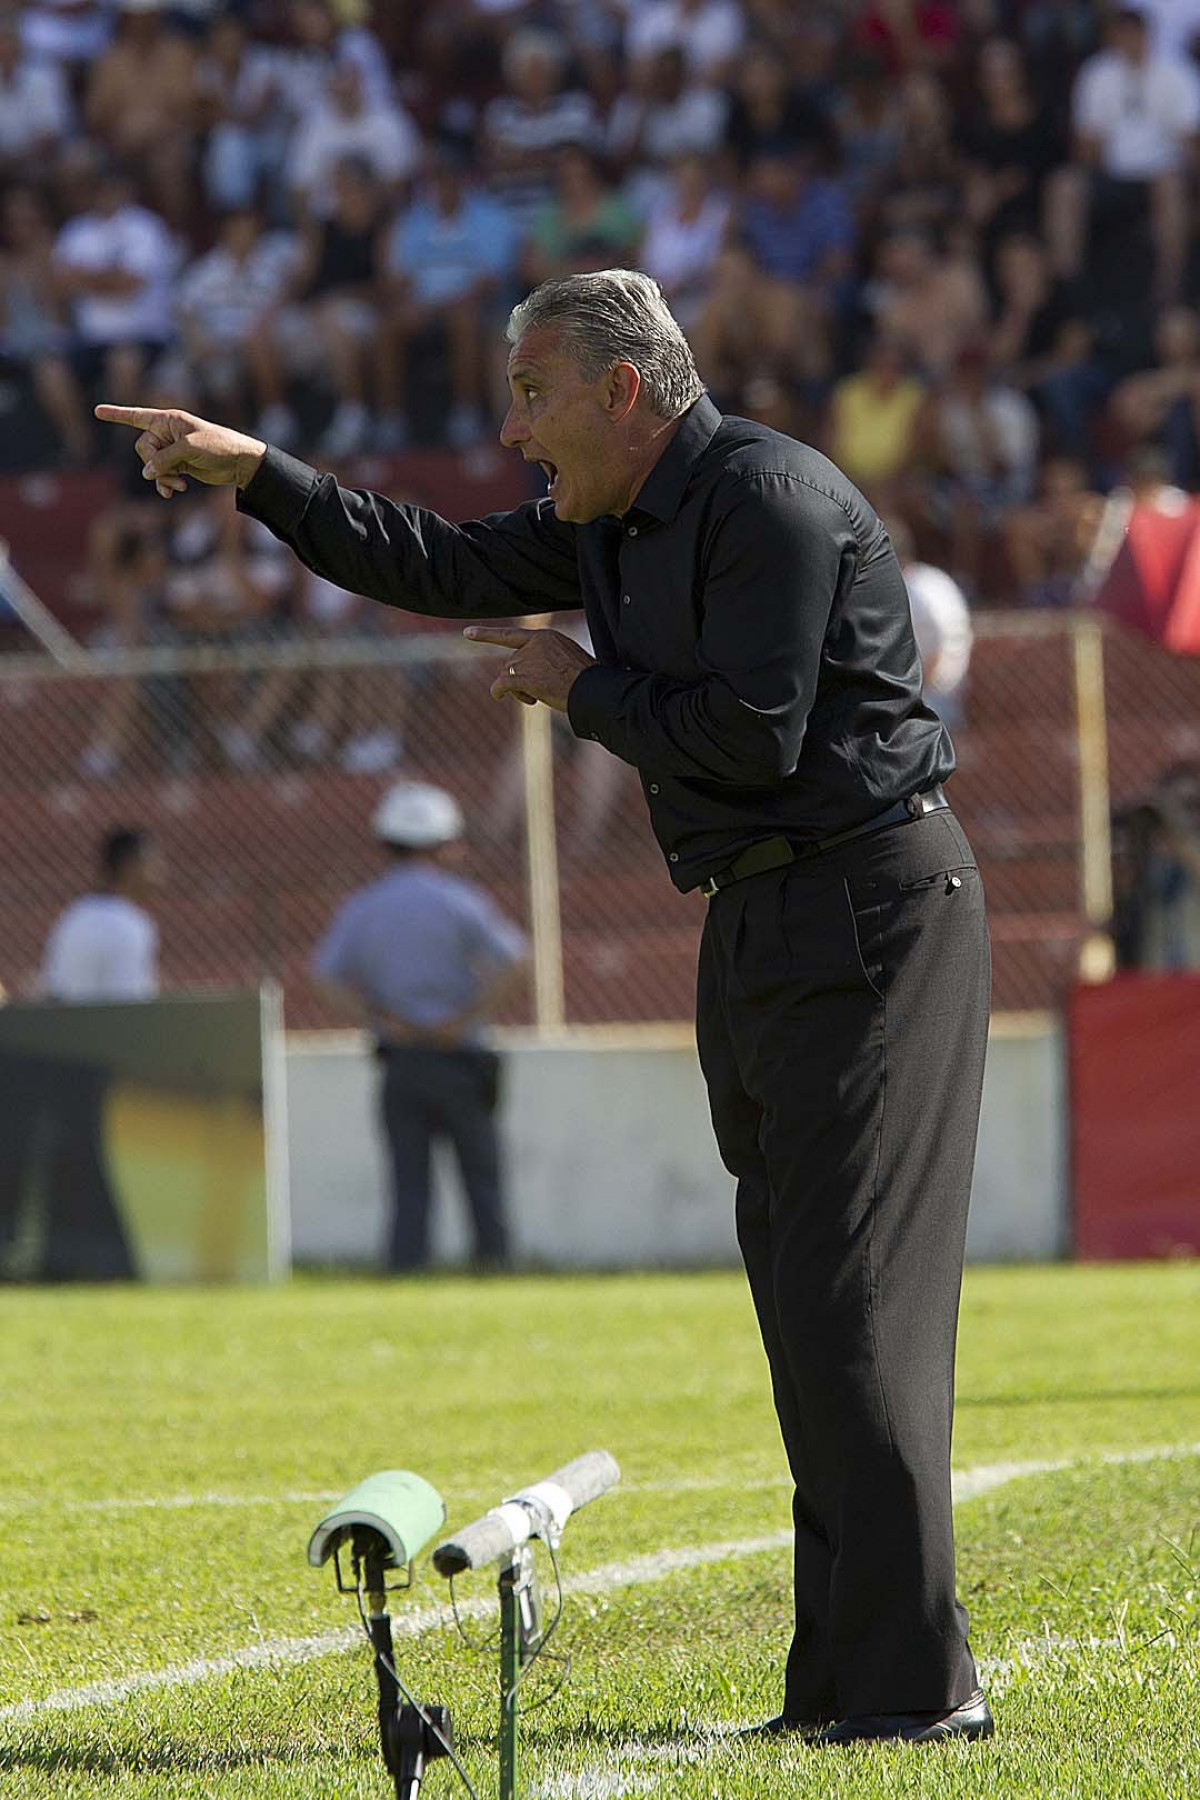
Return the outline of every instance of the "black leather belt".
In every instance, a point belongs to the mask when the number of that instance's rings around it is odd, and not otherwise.
[[[729,864],[707,879],[699,891],[710,898],[724,888],[745,878],[815,856],[846,842],[947,808],[949,804],[941,787],[935,786],[896,803],[884,812],[866,820],[854,827],[821,840],[796,845],[781,836],[753,844]]]

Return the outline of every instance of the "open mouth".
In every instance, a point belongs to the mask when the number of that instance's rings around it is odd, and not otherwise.
[[[548,493],[553,497],[558,481],[558,470],[556,465],[546,460],[539,459],[539,465],[546,476],[548,485]]]

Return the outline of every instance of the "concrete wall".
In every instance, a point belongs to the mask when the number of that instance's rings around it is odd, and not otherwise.
[[[685,1031],[633,1032],[605,1040],[580,1034],[553,1046],[515,1038],[508,1047],[504,1112],[515,1242],[520,1258],[549,1267],[693,1266],[736,1262],[731,1183],[717,1157],[694,1047]],[[967,1254],[976,1261],[1042,1259],[1062,1254],[1067,1244],[1066,1119],[1060,1029],[1048,1015],[1022,1015],[996,1021],[989,1059]],[[385,1171],[373,1114],[375,1070],[362,1041],[349,1033],[292,1038],[288,1052],[289,1157],[293,1251],[297,1261],[373,1263],[385,1230]],[[461,1200],[452,1171],[442,1166],[434,1241],[437,1260],[458,1261],[468,1249]]]

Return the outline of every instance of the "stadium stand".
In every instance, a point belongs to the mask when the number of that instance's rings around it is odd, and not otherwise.
[[[1160,0],[1135,32],[1121,8],[1000,0],[964,7],[856,0],[600,0],[449,0],[425,10],[346,0],[192,0],[131,8],[97,0],[84,33],[47,6],[0,6],[0,532],[23,579],[85,647],[178,644],[179,508],[148,505],[125,443],[91,430],[86,408],[101,391],[212,410],[368,485],[465,518],[525,498],[527,473],[496,446],[505,312],[537,273],[625,259],[657,269],[695,340],[715,399],[860,462],[869,498],[912,528],[920,558],[950,571],[971,601],[976,635],[953,794],[988,877],[1000,1007],[1049,1005],[1073,979],[1085,936],[1073,625],[1054,608],[1087,601],[1114,495],[1200,487],[1196,362],[1200,273],[1191,166],[1200,126],[1199,46]],[[480,871],[526,917],[522,845],[488,837],[489,797],[514,729],[476,669],[448,660],[408,668],[388,717],[369,650],[338,676],[337,727],[304,741],[326,641],[340,630],[452,635],[454,626],[395,613],[345,614],[291,577],[246,650],[243,675],[146,676],[96,755],[105,677],[44,673],[0,656],[0,741],[6,800],[0,879],[1,980],[18,991],[32,979],[44,924],[86,875],[81,846],[116,817],[137,817],[161,834],[174,875],[163,918],[164,976],[187,985],[281,975],[293,1024],[324,1019],[303,973],[306,949],[338,895],[366,875],[361,824],[390,767],[437,778],[466,802]],[[670,895],[629,778],[596,844],[574,840],[576,772],[560,748],[557,816],[568,1015],[579,1020],[688,1016],[700,909]],[[1105,632],[1108,773],[1115,806],[1133,804],[1169,766],[1200,756],[1200,668],[1120,631]],[[239,762],[217,730],[267,678],[252,662],[262,639],[310,645],[314,675],[291,685]],[[1136,580],[1187,570],[1192,518],[1167,504],[1141,545]],[[1157,97],[1151,139],[1129,146],[1109,101],[1120,82]],[[232,641],[201,623],[188,645]],[[9,619],[0,650],[29,650]],[[603,855],[603,893],[587,870]]]

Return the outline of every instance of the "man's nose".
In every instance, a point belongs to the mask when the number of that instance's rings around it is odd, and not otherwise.
[[[516,415],[516,408],[514,403],[509,408],[500,430],[500,442],[504,448],[516,448],[529,437],[528,429],[522,425]]]

